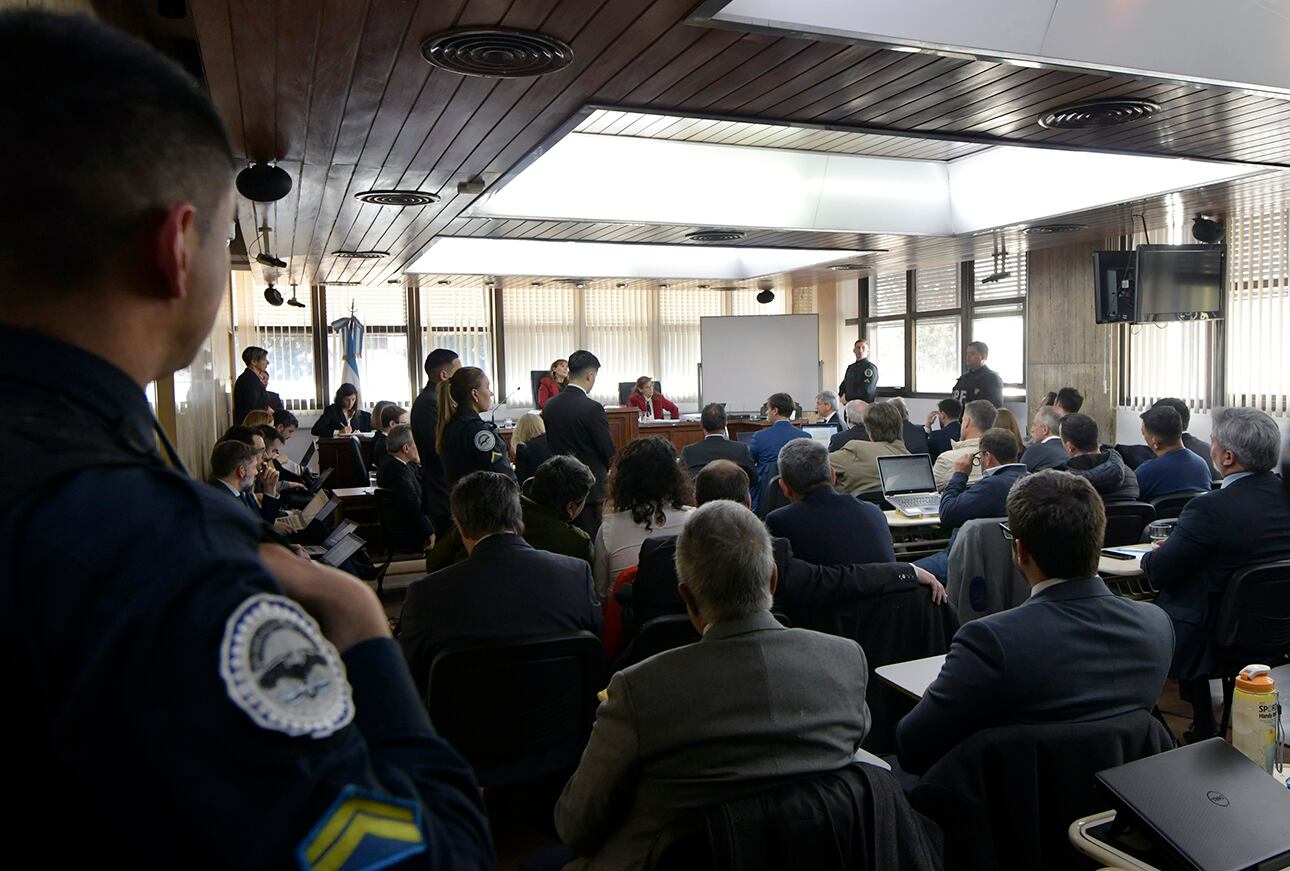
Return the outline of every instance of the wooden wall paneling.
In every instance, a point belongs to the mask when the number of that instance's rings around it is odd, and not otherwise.
[[[932,85],[925,88],[923,93],[911,93],[903,95],[897,100],[890,100],[871,107],[864,114],[867,123],[877,126],[893,126],[898,119],[950,102],[966,94],[974,92],[1010,75],[1017,68],[1002,64],[987,64],[976,62],[966,62],[944,74]]]
[[[807,69],[819,60],[813,57],[801,58],[802,54],[810,50],[811,46],[798,40],[788,39],[774,39],[768,41],[757,53],[741,60],[739,64],[724,71],[721,76],[688,93],[666,93],[661,97],[668,102],[706,108],[722,103],[741,88],[765,74],[768,70],[784,68],[790,65]],[[827,57],[826,53],[820,52],[820,57]],[[841,48],[834,46],[835,51]]]
[[[748,69],[729,76],[703,94],[694,96],[687,104],[715,112],[746,112],[748,104],[766,96],[768,92],[780,87],[781,82],[808,78],[816,68],[843,54],[856,52],[856,47],[830,42],[808,42],[786,39],[781,41],[784,50],[797,49],[787,60],[763,64],[755,62],[747,64]],[[779,57],[772,53],[771,58]]]
[[[885,97],[917,87],[941,71],[948,71],[962,65],[964,61],[919,54],[905,54],[901,59],[866,77],[862,85],[829,94],[793,112],[794,115],[821,118],[833,118],[853,114],[867,105],[878,102]]]
[[[628,103],[653,103],[659,100],[660,95],[688,77],[691,71],[704,69],[732,52],[742,57],[747,49],[742,54],[738,47],[746,36],[737,31],[698,30],[698,37],[668,63],[660,67],[650,76],[626,94],[624,101]]]
[[[278,0],[276,7],[275,87],[276,103],[274,114],[274,155],[277,159],[304,161],[315,67],[315,50],[318,38],[319,20],[311,11],[316,0]],[[299,194],[301,180],[297,179],[293,194]]]
[[[276,18],[259,0],[231,0],[229,8],[233,49],[239,57],[256,58],[255,64],[238,64],[237,77],[241,104],[245,153],[253,160],[267,160],[275,158],[276,66]]]
[[[816,96],[831,92],[848,74],[866,63],[882,65],[876,56],[882,53],[874,48],[851,45],[842,48],[808,69],[788,78],[778,71],[768,70],[763,83],[765,89],[759,94],[731,110],[741,115],[772,115],[775,108],[786,101],[800,97],[805,94],[804,102],[809,103]]]
[[[319,22],[316,44],[314,82],[311,97],[305,148],[306,161],[330,163],[347,104],[348,94],[360,43],[356,36],[363,33],[369,5],[365,0],[321,0],[316,12]]]
[[[228,3],[224,0],[210,0],[210,2],[192,4],[191,12],[208,89],[223,118],[235,156],[245,158],[245,148],[240,97],[237,74],[237,56],[234,50]]]
[[[912,57],[908,54],[879,51],[873,51],[846,68],[812,86],[802,89],[796,87],[801,83],[793,83],[794,90],[791,95],[758,111],[766,116],[789,118],[800,117],[809,118],[814,116],[809,107],[817,104],[821,99],[849,88],[862,88],[871,76],[877,76],[884,70]]]

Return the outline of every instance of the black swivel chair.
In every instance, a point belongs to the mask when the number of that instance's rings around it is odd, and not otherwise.
[[[790,504],[790,500],[783,492],[780,486],[780,476],[776,473],[769,477],[762,491],[759,507],[760,513],[763,518],[772,511]]]
[[[628,405],[631,394],[635,386],[635,381],[630,382],[619,382],[618,387],[619,401],[619,405],[624,406]],[[655,380],[653,381],[655,393],[663,393],[660,381]]]
[[[363,453],[359,436],[353,435],[349,437],[350,445],[347,458],[342,455],[338,460],[335,476],[334,487],[341,488],[366,487],[371,485],[371,479]]]
[[[879,488],[859,492],[854,496],[861,501],[873,504],[883,510],[887,510],[891,507],[885,498],[882,490]]]
[[[1200,492],[1185,492],[1172,494],[1155,499],[1150,502],[1155,507],[1155,520],[1174,519],[1179,517],[1183,509]]]
[[[1217,649],[1218,675],[1222,680],[1224,705],[1219,735],[1225,735],[1230,722],[1235,679],[1240,669],[1253,662],[1265,663],[1274,666],[1290,660],[1290,560],[1283,560],[1244,569],[1234,574],[1224,590],[1219,604],[1214,638]]]
[[[541,379],[549,375],[548,370],[530,370],[530,381],[532,401],[533,408],[538,408],[538,399]]]
[[[642,661],[658,653],[697,642],[700,638],[685,612],[654,617],[645,621],[614,664],[612,671],[616,672]]]
[[[1103,547],[1114,547],[1139,543],[1147,525],[1155,519],[1155,509],[1150,503],[1140,502],[1110,503],[1105,506],[1107,519]]]
[[[605,686],[604,649],[599,638],[587,631],[489,644],[454,647],[440,652],[432,662],[427,697],[428,712],[437,730],[470,762],[482,787],[494,788],[533,783],[548,777],[572,772],[576,768],[594,723],[598,692]]]

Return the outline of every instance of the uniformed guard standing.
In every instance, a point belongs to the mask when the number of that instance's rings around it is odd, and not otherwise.
[[[857,361],[848,366],[838,392],[842,404],[857,399],[872,403],[876,400],[878,373],[877,367],[868,358],[869,344],[866,338],[856,340],[853,349]]]
[[[478,367],[462,367],[439,386],[440,421],[436,447],[442,461],[448,491],[464,476],[475,471],[493,471],[515,478],[515,472],[510,462],[508,449],[495,424],[482,418],[480,414],[492,408],[494,397],[488,376]]]
[[[143,386],[188,365],[209,335],[229,277],[228,230],[234,218],[233,155],[216,109],[194,81],[151,48],[93,19],[20,9],[0,14],[0,189],[24,206],[0,216],[0,344],[29,365],[5,367],[0,376],[7,414],[0,436],[0,634],[8,703],[0,740],[10,749],[8,830],[41,850],[40,865],[151,868],[491,868],[496,863],[477,785],[465,760],[435,733],[375,594],[362,582],[264,540],[264,525],[241,505],[187,475],[152,417]],[[66,257],[67,237],[50,228],[75,225],[76,257]]]
[[[950,395],[965,407],[968,402],[981,399],[989,401],[997,408],[1003,406],[1003,386],[1001,378],[997,373],[985,365],[989,350],[985,342],[973,341],[965,347],[965,357],[967,368],[956,382]]]

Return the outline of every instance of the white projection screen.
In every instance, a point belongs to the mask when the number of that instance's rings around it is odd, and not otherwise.
[[[773,392],[788,392],[803,409],[812,409],[820,384],[818,315],[814,314],[791,315],[700,317],[700,327],[702,375],[700,405],[712,402],[724,403],[728,413],[757,412]]]

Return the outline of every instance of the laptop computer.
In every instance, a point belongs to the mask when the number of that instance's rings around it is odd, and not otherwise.
[[[330,477],[334,470],[330,468],[324,470],[317,476],[312,478],[306,486],[310,493],[317,493],[325,481]]]
[[[804,435],[808,435],[814,440],[823,444],[827,447],[832,437],[839,431],[835,425],[831,424],[808,424],[802,426],[801,430]]]
[[[316,559],[325,564],[334,567],[338,567],[351,557],[366,543],[364,539],[351,533],[342,539],[325,553]]]
[[[883,494],[887,501],[903,514],[912,517],[939,514],[940,496],[936,489],[929,453],[883,456],[876,457]]]
[[[292,512],[276,521],[281,531],[288,533],[302,532],[314,519],[325,523],[330,516],[340,505],[340,499],[329,494],[324,491],[315,494],[309,503],[299,512]]]
[[[1112,794],[1117,813],[1115,822],[1088,830],[1088,834],[1116,846],[1117,834],[1127,826],[1148,839],[1169,858],[1168,864],[1200,871],[1270,871],[1290,866],[1290,790],[1221,738],[1214,738],[1096,773],[1096,779]]]
[[[311,442],[311,443],[299,462],[299,466],[303,468],[307,467],[312,459],[316,451],[316,442]]]
[[[303,548],[311,557],[322,556],[342,539],[357,529],[357,523],[351,520],[343,520],[320,545],[307,545]]]

